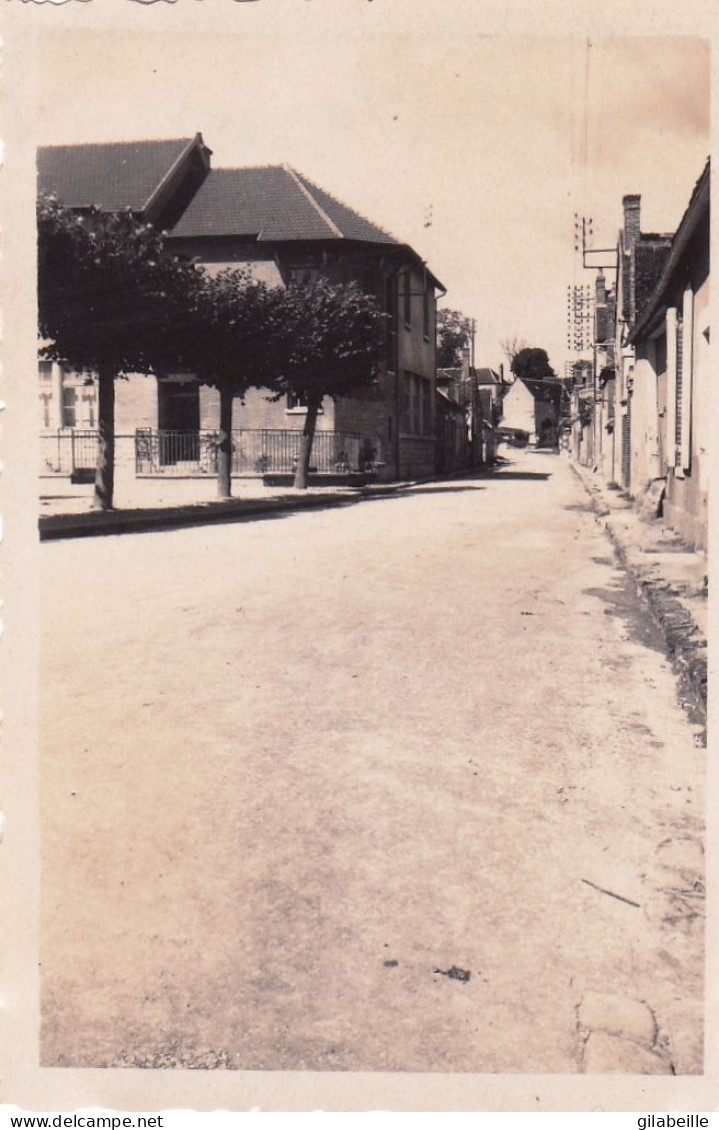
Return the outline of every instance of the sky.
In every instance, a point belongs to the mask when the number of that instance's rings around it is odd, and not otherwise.
[[[213,151],[213,167],[288,163],[415,249],[448,290],[442,302],[477,320],[476,363],[496,367],[503,359],[502,342],[515,337],[545,349],[559,372],[566,358],[566,286],[592,282],[573,251],[574,212],[593,216],[596,247],[614,247],[622,217],[622,195],[641,193],[643,231],[674,231],[709,152],[709,49],[705,40],[679,37],[598,39],[483,35],[420,20],[374,27],[366,20],[328,36],[326,28],[308,32],[291,19],[277,21],[275,9],[247,3],[243,32],[148,31],[142,36],[100,26],[40,33],[38,144],[201,135]]]

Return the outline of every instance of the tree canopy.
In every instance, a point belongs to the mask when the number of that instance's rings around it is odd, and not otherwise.
[[[311,449],[317,417],[323,398],[355,394],[375,385],[379,372],[379,360],[384,341],[385,316],[374,297],[366,294],[354,283],[334,283],[323,277],[306,284],[292,283],[283,293],[273,315],[273,364],[276,374],[273,384],[277,396],[289,393],[308,408],[295,480],[295,487],[306,488]]]
[[[549,362],[548,354],[545,349],[534,347],[525,347],[518,351],[512,360],[511,369],[517,379],[528,379],[557,381],[557,377]]]
[[[462,350],[470,344],[472,330],[472,321],[459,311],[448,308],[442,308],[437,311],[437,349],[436,364],[437,368],[454,368],[460,366],[462,358]]]
[[[277,378],[279,359],[277,331],[282,324],[283,306],[282,288],[268,288],[264,283],[254,280],[248,270],[228,268],[213,276],[204,271],[197,273],[197,281],[189,296],[189,304],[181,331],[181,351],[184,370],[191,373],[202,383],[217,388],[220,394],[220,423],[217,450],[218,494],[222,499],[231,496],[232,410],[234,398],[245,394],[250,387],[272,387]]]
[[[77,370],[95,372],[109,371],[114,375],[131,372],[154,373],[176,365],[177,326],[196,278],[195,268],[166,252],[161,234],[147,224],[139,223],[130,211],[108,214],[92,208],[80,217],[51,197],[41,197],[38,206],[38,284],[39,332],[44,341],[43,355],[72,364]]]
[[[95,482],[95,506],[102,509],[112,508],[114,501],[114,379],[130,372],[159,374],[181,368],[179,329],[198,275],[192,265],[166,253],[161,234],[147,224],[140,223],[130,211],[107,214],[94,207],[81,215],[63,206],[53,197],[40,197],[37,208],[39,329],[44,356],[68,363],[77,370],[97,373],[98,397],[98,455]]]

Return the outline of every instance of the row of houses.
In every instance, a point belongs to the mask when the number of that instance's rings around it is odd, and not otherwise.
[[[623,488],[643,509],[660,517],[691,546],[706,550],[710,407],[709,343],[710,339],[709,272],[710,165],[707,161],[675,233],[646,233],[641,231],[641,197],[629,194],[623,198],[623,227],[618,236],[616,258],[616,286],[609,290],[604,272],[598,272],[595,282],[595,341],[592,362],[579,362],[574,369],[570,448],[575,458],[598,471],[607,483]]]
[[[459,370],[436,372],[436,304],[446,290],[418,253],[286,165],[254,168],[212,168],[212,152],[199,134],[186,139],[45,147],[38,153],[38,188],[81,214],[93,206],[107,212],[129,208],[138,219],[165,231],[168,248],[213,272],[239,266],[270,286],[311,280],[320,274],[338,282],[354,281],[378,299],[387,316],[386,349],[378,388],[374,396],[327,398],[322,405],[311,462],[319,471],[370,470],[381,480],[404,479],[480,465],[492,460],[501,380],[490,370],[474,370],[466,354]],[[214,471],[214,437],[219,424],[219,394],[186,372],[161,377],[131,375],[116,388],[116,460],[139,475],[203,475]],[[95,462],[97,407],[94,378],[54,362],[40,361],[41,474],[89,474]],[[270,400],[263,390],[253,388],[233,406],[233,471],[237,476],[292,469],[307,408],[297,399]]]

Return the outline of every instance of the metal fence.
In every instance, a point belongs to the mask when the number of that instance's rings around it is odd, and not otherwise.
[[[67,429],[40,434],[40,474],[59,474],[70,475],[77,471],[91,471],[97,464],[98,434],[96,430]]]
[[[136,473],[177,475],[217,473],[218,432],[185,432],[139,429],[135,435]],[[299,456],[301,432],[284,429],[241,429],[232,432],[232,471],[236,474],[261,474],[267,472],[290,472],[294,470]],[[314,436],[310,466],[320,472],[361,470],[364,451],[360,435],[354,433],[319,431]]]
[[[134,436],[136,473],[140,475],[213,475],[217,473],[217,454],[219,439],[217,432],[189,432],[146,429],[137,429]],[[287,429],[241,429],[232,432],[232,471],[236,474],[261,474],[265,472],[293,472],[299,456],[301,432]],[[40,473],[66,475],[81,471],[91,471],[97,463],[98,434],[96,430],[64,429],[40,434]],[[314,470],[325,473],[366,470],[375,455],[357,433],[317,431],[314,436],[310,464]]]

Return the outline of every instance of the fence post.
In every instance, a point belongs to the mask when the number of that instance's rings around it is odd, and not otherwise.
[[[74,473],[76,469],[75,460],[75,433],[74,429],[71,429],[70,434],[70,446],[71,450],[70,461],[70,466],[71,474],[75,474]]]

